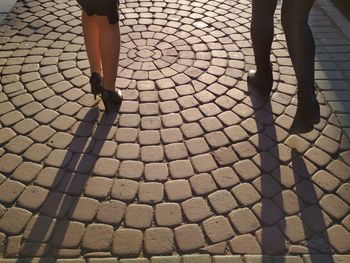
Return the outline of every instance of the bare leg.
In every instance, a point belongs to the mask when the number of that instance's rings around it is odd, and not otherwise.
[[[108,90],[114,91],[115,89],[116,79],[117,75],[119,58],[120,48],[120,32],[118,23],[114,24],[110,24],[108,18],[105,16],[96,16],[98,24],[99,30],[99,43],[102,62],[104,83],[104,88]]]
[[[85,11],[82,11],[82,23],[84,39],[90,65],[91,71],[91,73],[95,72],[101,75],[102,71],[101,64],[101,59],[99,43],[99,29],[96,17],[94,16],[88,16]]]

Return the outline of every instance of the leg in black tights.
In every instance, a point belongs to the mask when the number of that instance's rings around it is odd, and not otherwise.
[[[274,14],[277,4],[277,0],[253,0],[252,5],[251,36],[255,59],[256,63],[257,71],[263,74],[270,70],[270,60],[271,46],[273,41],[274,35]]]
[[[306,87],[313,87],[314,83],[314,72],[315,50],[315,45],[313,36],[308,21],[308,17],[313,4],[314,0],[284,0],[282,7],[282,25],[285,33],[289,52],[295,72],[299,89],[302,89]]]

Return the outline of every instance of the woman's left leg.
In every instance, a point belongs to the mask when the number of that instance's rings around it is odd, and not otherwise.
[[[297,111],[292,125],[290,129],[290,133],[302,133],[311,131],[314,124],[318,123],[320,118],[319,105],[317,101],[315,93],[314,80],[315,46],[314,40],[311,29],[308,23],[309,13],[315,0],[284,0],[282,7],[282,23],[285,33],[289,52],[295,72],[298,84],[298,102]]]

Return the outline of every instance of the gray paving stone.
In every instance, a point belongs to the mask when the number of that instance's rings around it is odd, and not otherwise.
[[[127,207],[125,217],[125,224],[130,227],[135,228],[141,229],[145,229],[151,226],[151,224],[153,217],[153,210],[152,206],[146,205],[136,204],[132,204]]]
[[[65,248],[73,248],[78,247],[78,246],[82,239],[85,228],[84,224],[79,222],[71,221],[59,221],[56,226],[54,234],[52,238],[52,244],[58,247]]]
[[[143,236],[142,232],[140,230],[130,229],[118,229],[118,230],[114,232],[113,237],[113,248],[112,246],[113,253],[119,256],[126,257],[138,257],[140,253],[142,244]]]
[[[202,232],[200,228],[197,224],[185,224],[187,225],[180,226],[176,228],[175,229],[175,239],[180,251],[189,252],[197,249],[204,246],[204,237]]]
[[[174,235],[173,231],[169,228],[161,227],[158,227],[154,228],[150,228],[145,231],[144,238],[145,250],[147,254],[154,255],[168,255],[172,253],[174,242]]]
[[[113,184],[111,192],[111,196],[116,199],[118,199],[124,201],[132,201],[136,196],[136,195],[138,188],[138,183],[134,181],[126,179],[116,179]]]
[[[20,208],[13,207],[9,209],[8,209],[1,218],[0,221],[0,229],[4,232],[10,235],[16,235],[20,234],[29,221],[32,216],[32,214],[28,211],[24,209]]]
[[[234,233],[232,228],[228,220],[223,216],[215,216],[208,219],[203,222],[203,227],[206,235],[212,243],[215,243],[230,239],[234,236]]]
[[[82,242],[82,246],[84,249],[98,251],[104,251],[109,250],[110,247],[112,243],[113,237],[112,239],[113,233],[113,227],[108,225],[102,224],[90,224],[86,229],[83,236]]]
[[[2,203],[6,204],[10,204],[14,202],[19,196],[24,189],[25,189],[25,185],[21,183],[14,180],[8,180],[4,181],[0,186],[0,191],[1,189],[0,195],[0,199]]]
[[[185,201],[181,204],[183,212],[188,220],[191,222],[198,222],[202,221],[212,215],[212,213],[207,203],[204,198],[200,197],[195,197]]]

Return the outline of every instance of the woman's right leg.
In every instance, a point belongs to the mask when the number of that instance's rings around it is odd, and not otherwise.
[[[97,73],[100,75],[102,75],[101,59],[99,43],[99,29],[96,17],[87,15],[87,14],[83,9],[82,14],[82,23],[84,40],[90,65],[91,73]]]
[[[252,5],[251,37],[255,58],[257,70],[262,73],[265,73],[271,69],[270,60],[271,46],[273,41],[274,33],[274,14],[277,4],[277,0],[253,0]]]
[[[271,48],[274,35],[274,14],[277,4],[277,0],[253,0],[252,5],[251,37],[257,71],[251,70],[248,74],[248,83],[252,86],[266,99],[269,97],[273,84],[272,68],[270,60]]]

